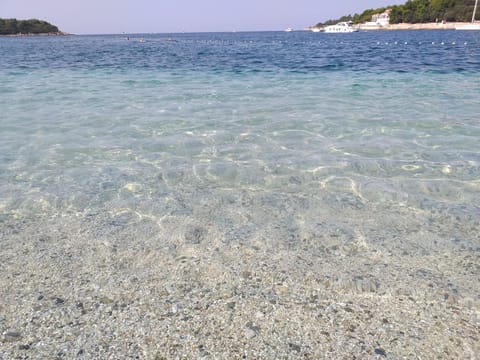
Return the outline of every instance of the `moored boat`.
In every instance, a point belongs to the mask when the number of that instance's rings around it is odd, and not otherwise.
[[[340,22],[336,24],[324,27],[324,31],[327,33],[349,33],[358,32],[359,28],[355,26],[354,27],[352,22]]]

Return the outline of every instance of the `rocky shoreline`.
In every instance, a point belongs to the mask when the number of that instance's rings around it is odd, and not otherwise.
[[[28,37],[47,36],[64,36],[73,35],[68,33],[62,32],[54,32],[52,33],[20,33],[16,34],[0,35],[2,37]]]

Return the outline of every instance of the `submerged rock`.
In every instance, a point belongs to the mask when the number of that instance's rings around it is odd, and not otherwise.
[[[8,330],[4,332],[3,337],[4,341],[8,342],[20,340],[22,336],[21,332],[14,330]]]
[[[204,238],[206,233],[205,229],[199,226],[189,226],[186,230],[184,235],[186,243],[197,244],[198,244],[202,242]]]

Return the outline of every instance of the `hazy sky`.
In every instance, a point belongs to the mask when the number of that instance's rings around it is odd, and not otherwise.
[[[0,18],[13,18],[22,19],[37,18],[49,21],[64,31],[77,34],[106,33],[170,32],[225,31],[282,30],[288,27],[301,29],[319,22],[349,14],[359,13],[366,9],[405,3],[406,0],[338,0],[334,1],[314,0],[116,0],[0,0]]]

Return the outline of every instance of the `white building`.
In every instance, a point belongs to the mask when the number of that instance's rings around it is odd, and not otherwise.
[[[381,27],[389,25],[390,18],[389,15],[391,11],[391,9],[387,9],[387,10],[380,14],[376,14],[372,15],[372,18],[370,22],[366,22],[364,25],[368,27],[368,26],[375,27]]]

